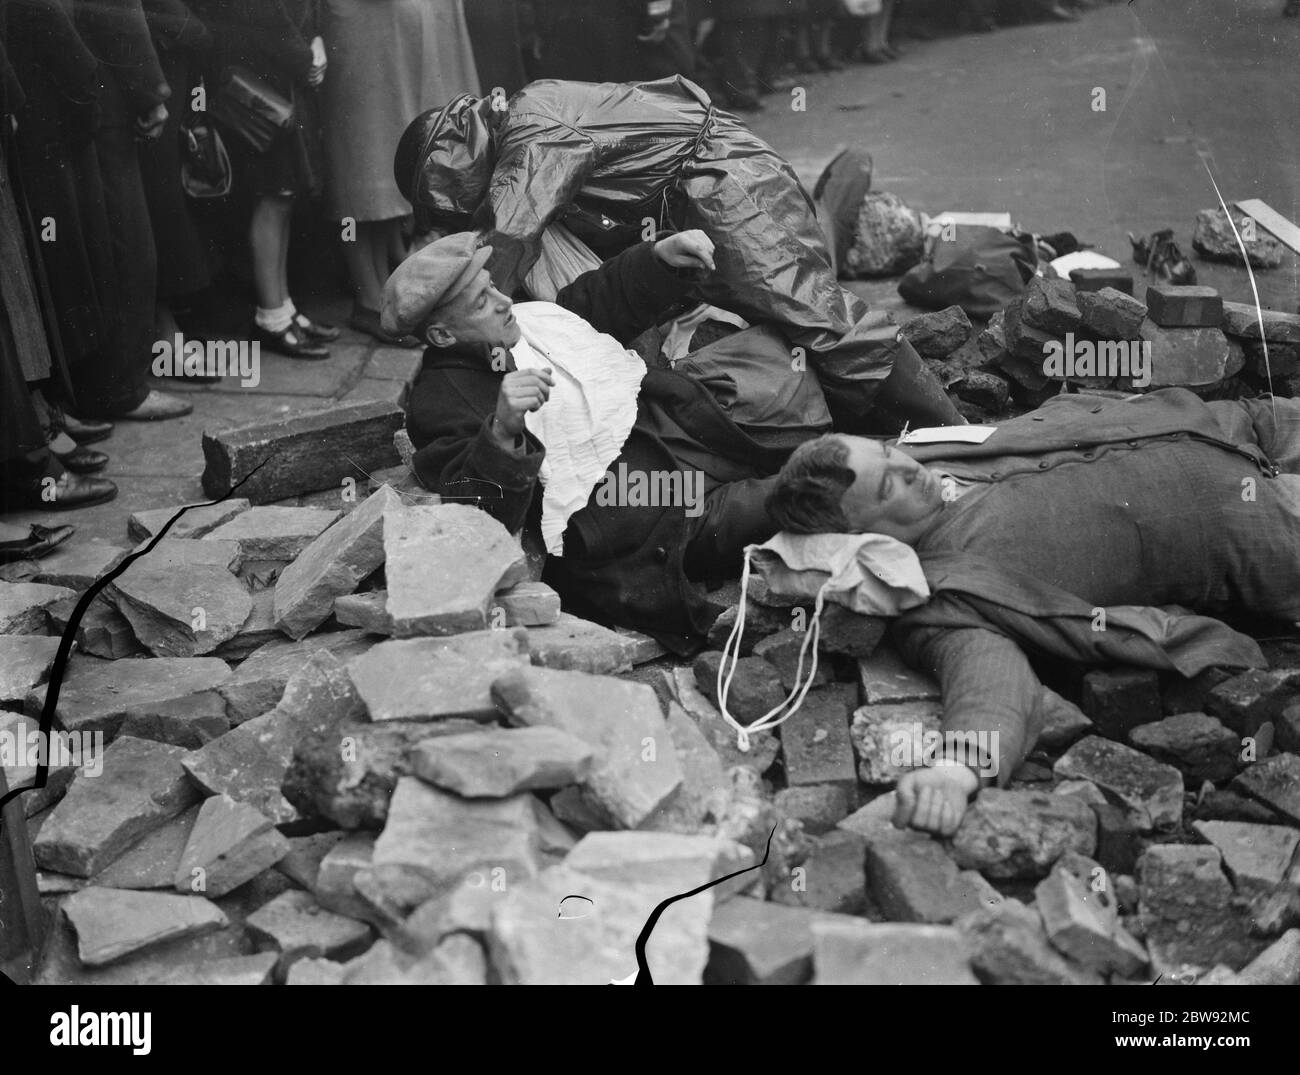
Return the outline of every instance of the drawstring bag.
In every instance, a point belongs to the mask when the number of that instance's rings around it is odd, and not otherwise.
[[[898,285],[898,294],[911,304],[934,311],[958,304],[971,317],[989,318],[1019,297],[1036,271],[1038,262],[1037,243],[1032,235],[985,226],[956,225],[954,238],[931,237],[927,242],[927,257],[904,275]]]
[[[779,534],[764,544],[746,546],[736,620],[725,645],[717,676],[717,699],[722,718],[737,734],[737,749],[748,752],[751,735],[776,728],[799,710],[816,677],[822,611],[827,600],[864,615],[895,616],[928,602],[930,590],[917,555],[911,547],[894,538],[879,534]],[[785,700],[749,725],[741,725],[728,711],[727,697],[740,657],[750,578],[755,568],[773,594],[796,600],[812,600],[815,607],[801,647],[793,687]],[[802,672],[811,648],[811,662],[806,680]]]

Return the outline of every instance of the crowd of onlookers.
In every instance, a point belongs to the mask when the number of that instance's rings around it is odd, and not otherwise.
[[[241,334],[266,349],[304,359],[326,358],[340,328],[311,318],[290,296],[290,245],[296,204],[317,205],[336,237],[354,297],[349,326],[392,345],[416,343],[386,336],[378,316],[382,283],[407,251],[410,209],[392,178],[393,149],[414,116],[463,92],[510,95],[536,77],[625,82],[681,74],[696,79],[731,110],[758,111],[763,94],[787,90],[806,72],[895,60],[904,38],[993,29],[995,19],[1063,18],[1103,0],[0,0],[0,113],[0,309],[0,509],[60,509],[109,500],[117,489],[99,476],[109,458],[91,445],[106,439],[116,421],[160,420],[188,414],[192,406],[152,373],[159,343],[200,336],[217,277],[238,280],[255,312]],[[190,367],[187,380],[216,380],[220,372]]]

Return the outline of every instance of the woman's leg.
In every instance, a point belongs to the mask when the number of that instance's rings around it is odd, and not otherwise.
[[[363,309],[375,311],[380,308],[383,282],[376,268],[383,249],[377,250],[377,239],[381,238],[378,229],[382,226],[374,222],[357,222],[356,240],[344,244],[344,256],[354,287],[355,303]]]
[[[275,195],[263,195],[255,200],[250,218],[249,240],[258,306],[263,310],[278,310],[288,301],[287,274],[287,254],[292,201],[290,197]]]

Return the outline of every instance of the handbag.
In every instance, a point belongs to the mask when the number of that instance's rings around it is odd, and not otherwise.
[[[232,186],[232,170],[227,150],[217,130],[200,116],[191,116],[179,126],[179,135],[181,142],[181,163],[180,176],[183,189],[189,197],[201,200],[222,198],[229,194]]]
[[[221,85],[209,102],[209,111],[214,119],[228,131],[238,136],[259,153],[265,153],[289,128],[296,116],[291,87],[288,99],[269,82],[245,67],[236,65],[226,69]]]

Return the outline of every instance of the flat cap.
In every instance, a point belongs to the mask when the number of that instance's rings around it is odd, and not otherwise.
[[[389,277],[384,288],[381,307],[381,326],[385,332],[398,336],[409,334],[426,320],[435,310],[451,301],[468,285],[485,265],[492,253],[491,246],[476,247],[478,236],[471,232],[460,232],[439,239],[410,254]]]

